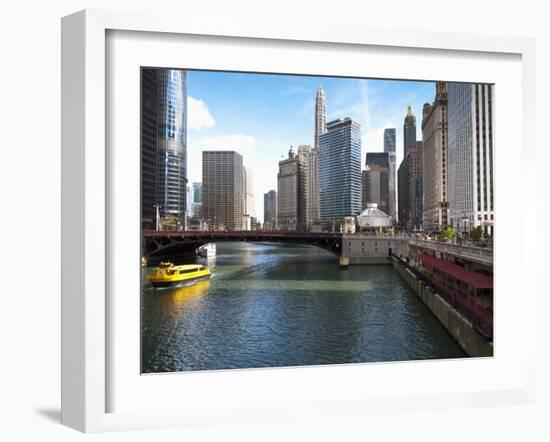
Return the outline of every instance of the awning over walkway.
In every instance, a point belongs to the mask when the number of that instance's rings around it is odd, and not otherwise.
[[[493,277],[464,268],[452,262],[439,259],[434,256],[422,253],[417,256],[424,264],[438,269],[454,278],[467,284],[476,289],[493,289]]]

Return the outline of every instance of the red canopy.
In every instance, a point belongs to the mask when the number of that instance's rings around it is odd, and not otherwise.
[[[452,262],[439,259],[431,255],[423,253],[418,255],[419,259],[426,265],[436,268],[448,274],[458,280],[462,281],[476,289],[493,288],[493,277],[470,270],[460,266]]]

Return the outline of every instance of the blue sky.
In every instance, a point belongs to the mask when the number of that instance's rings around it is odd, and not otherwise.
[[[360,123],[362,128],[362,156],[364,161],[365,152],[383,151],[383,132],[386,127],[397,128],[397,160],[399,165],[403,152],[403,121],[409,104],[413,105],[413,111],[417,118],[417,138],[421,139],[421,111],[424,103],[434,101],[435,83],[386,80],[373,80],[304,76],[188,71],[188,78],[188,177],[190,182],[202,181],[201,151],[206,150],[235,150],[243,155],[244,164],[253,170],[257,217],[263,220],[263,194],[271,189],[277,189],[278,161],[287,154],[290,145],[313,144],[315,94],[318,86],[322,85],[325,91],[327,110],[327,120],[349,117]]]

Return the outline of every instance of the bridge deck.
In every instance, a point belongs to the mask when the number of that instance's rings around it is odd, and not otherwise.
[[[199,245],[219,241],[275,242],[281,242],[314,245],[328,250],[339,255],[342,249],[342,240],[346,238],[387,239],[394,241],[403,241],[409,246],[420,248],[454,256],[473,262],[489,266],[493,266],[493,250],[485,248],[462,246],[401,236],[382,237],[360,233],[356,234],[346,234],[338,232],[304,232],[282,231],[153,231],[149,230],[141,232],[146,244],[146,254],[160,253],[162,249],[176,245]]]

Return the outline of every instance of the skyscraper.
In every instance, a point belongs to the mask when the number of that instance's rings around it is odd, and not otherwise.
[[[243,159],[241,155],[234,151],[202,151],[202,179],[203,217],[210,229],[219,230],[241,230],[243,226],[244,186],[244,176]]]
[[[324,91],[321,85],[317,90],[315,106],[315,121],[314,144],[315,148],[319,149],[320,143],[320,135],[326,132],[326,103]]]
[[[389,154],[389,202],[389,206],[387,214],[391,216],[394,222],[396,219],[396,128],[386,128],[384,131],[384,151]]]
[[[306,223],[309,226],[318,222],[320,218],[320,198],[319,175],[319,159],[320,157],[318,148],[313,148],[307,153],[306,158],[307,182],[307,193],[306,202],[307,206]]]
[[[404,228],[408,228],[407,227],[409,219],[409,210],[410,210],[408,197],[409,193],[409,189],[408,170],[406,156],[402,161],[398,169],[398,211],[399,225]]]
[[[193,192],[193,203],[202,203],[202,183],[198,182],[194,182],[193,184],[192,182]]]
[[[432,232],[448,226],[448,184],[447,180],[448,162],[448,146],[447,83],[440,82],[436,84],[436,95],[433,104],[425,103],[423,109],[422,131],[423,143],[422,155],[423,189],[423,228]]]
[[[191,207],[188,211],[190,217],[193,217],[198,219],[202,219],[202,183],[198,182],[194,182],[192,185],[192,196]]]
[[[255,201],[254,193],[253,188],[253,174],[251,168],[244,167],[244,211],[243,230],[251,230],[251,219],[252,217],[256,218]]]
[[[417,141],[416,146],[408,151],[399,168],[398,175],[399,216],[399,224],[403,227],[409,229],[419,229],[422,225],[422,200],[423,196],[422,191],[422,141]]]
[[[416,143],[416,118],[413,113],[411,105],[409,105],[407,109],[407,114],[404,120],[404,158],[408,150],[414,147]]]
[[[298,148],[297,154],[299,165],[299,229],[307,229],[308,220],[309,192],[309,180],[310,172],[308,166],[309,158],[312,149],[310,145],[300,145]]]
[[[143,229],[154,229],[156,225],[156,207],[157,203],[156,184],[158,153],[158,149],[157,145],[158,135],[158,73],[156,69],[143,69],[141,72],[141,132],[141,224]]]
[[[462,231],[467,231],[480,225],[488,234],[493,234],[493,120],[492,85],[482,84],[448,83],[448,109],[449,119],[448,123],[449,139],[449,204],[451,224]]]
[[[362,173],[362,210],[367,209],[367,204],[376,203],[379,209],[388,214],[390,206],[389,177],[389,170],[385,167],[374,164],[376,165],[368,166]]]
[[[384,131],[384,152],[396,152],[396,129],[394,128],[386,128]]]
[[[409,150],[408,161],[409,187],[410,213],[410,229],[421,229],[423,224],[423,172],[422,168],[423,156],[423,141],[417,141],[415,148]]]
[[[358,214],[361,210],[361,133],[360,124],[346,117],[344,120],[338,119],[327,124],[327,131],[320,136],[320,151],[319,172],[320,194],[320,220],[324,223],[335,220],[339,220],[346,216]]]
[[[183,228],[186,210],[187,182],[186,160],[187,150],[187,71],[170,69],[148,69],[142,69],[141,84],[142,103],[141,112],[141,208],[143,228],[154,228],[157,208],[165,220],[171,217],[175,218],[176,223],[172,224],[178,228]]]
[[[300,172],[300,164],[299,157],[295,154],[292,145],[288,153],[288,158],[280,161],[279,165],[277,199],[277,225],[280,230],[297,230],[303,222],[301,215],[303,211],[301,206],[303,198],[303,191],[301,192],[303,176]]]
[[[389,170],[390,168],[390,157],[389,152],[367,152],[366,155],[365,167],[376,165],[383,167]]]
[[[272,230],[276,228],[277,222],[277,193],[275,190],[271,190],[264,194],[264,227],[267,229]]]

